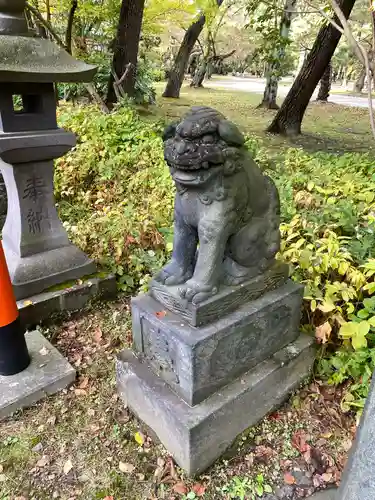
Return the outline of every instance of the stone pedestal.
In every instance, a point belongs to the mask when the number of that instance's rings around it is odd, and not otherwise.
[[[375,465],[375,378],[373,374],[371,386],[359,427],[357,431],[356,439],[353,444],[345,470],[343,474],[340,486],[335,498],[338,500],[373,500],[375,497],[375,477],[374,473]]]
[[[25,335],[26,340],[31,359],[31,363],[26,370],[12,376],[0,376],[0,420],[10,415],[20,409],[28,407],[45,397],[53,394],[65,388],[75,380],[76,374],[74,369],[62,355],[44,338],[40,332],[34,331]]]
[[[18,300],[37,294],[52,286],[95,273],[95,264],[81,251],[70,242],[56,212],[53,190],[53,161],[68,152],[76,143],[74,135],[58,128],[56,114],[56,98],[54,86],[57,82],[71,82],[90,81],[95,73],[97,68],[75,60],[65,51],[48,40],[36,37],[34,33],[28,32],[28,24],[25,13],[26,0],[0,0],[0,170],[5,182],[8,201],[7,217],[2,233],[4,250],[15,294]],[[0,190],[0,225],[1,221],[3,195]]]
[[[0,168],[6,185],[8,198],[8,214],[3,230],[3,245],[14,290],[17,300],[29,297],[57,284],[87,275],[93,274],[96,270],[95,264],[80,250],[70,242],[56,211],[53,189],[53,159],[70,150],[75,143],[75,138],[73,134],[58,129],[41,133],[0,134]]]
[[[257,422],[266,414],[285,400],[288,396],[309,373],[314,359],[313,339],[299,334],[302,287],[286,279],[286,267],[278,264],[274,269],[239,286],[221,288],[219,294],[196,306],[178,301],[175,287],[154,286],[150,295],[142,295],[132,300],[133,330],[135,355],[129,351],[124,351],[116,362],[119,391],[125,402],[157,435],[179,464],[191,475],[201,472],[225,451],[240,433]],[[157,295],[163,303],[154,299]],[[192,325],[200,322],[200,327]]]

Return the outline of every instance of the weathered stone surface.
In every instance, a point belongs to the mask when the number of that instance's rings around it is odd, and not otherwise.
[[[156,276],[155,280],[167,286],[179,285],[180,298],[193,304],[198,304],[217,294],[221,286],[241,284],[265,272],[273,265],[275,257],[280,247],[280,204],[277,190],[272,180],[261,172],[244,146],[245,139],[237,127],[216,110],[206,107],[193,107],[179,124],[168,127],[165,133],[165,158],[176,186],[176,196],[174,210],[174,241],[172,259]]]
[[[46,396],[51,395],[63,389],[75,380],[75,371],[67,361],[37,330],[26,334],[26,339],[31,359],[31,363],[27,369],[16,375],[6,377],[0,376],[0,419],[7,417],[19,409],[28,407]]]
[[[310,500],[340,500],[337,496],[337,490],[335,489],[329,489],[327,490],[321,491],[316,493],[309,497]],[[363,498],[360,496],[355,498],[357,499],[355,500],[360,500]]]
[[[155,431],[161,441],[173,455],[179,465],[185,469],[190,476],[201,472],[216,460],[242,431],[255,424],[266,414],[281,404],[309,373],[314,359],[315,351],[312,338],[302,335],[297,341],[284,348],[278,355],[269,359],[226,386],[198,405],[191,407],[178,397],[161,378],[156,376],[145,364],[139,361],[131,351],[124,351],[120,356],[117,363],[117,375],[119,392],[125,403],[136,415]]]
[[[24,163],[11,165],[0,160],[0,166],[7,188],[9,211],[3,230],[3,246],[15,294],[17,300],[39,293],[54,285],[95,273],[96,265],[79,249],[70,243],[66,231],[58,217],[55,205],[53,190],[53,163],[49,161],[37,163]],[[0,133],[0,145],[3,139]]]
[[[36,37],[34,33],[29,32],[28,25],[25,15],[26,0],[1,0],[0,5],[0,81],[17,82],[34,82],[38,83],[45,82],[68,82],[87,81],[91,80],[96,71],[95,67],[76,60],[64,50],[49,40]]]
[[[375,496],[375,398],[375,378],[373,375],[371,386],[359,427],[357,431],[356,438],[350,453],[337,495],[337,500],[374,500]]]
[[[34,326],[45,320],[50,318],[52,314],[61,313],[67,311],[74,311],[82,308],[86,305],[88,301],[94,298],[98,299],[101,298],[105,299],[114,298],[117,292],[117,286],[115,276],[110,275],[102,277],[95,277],[87,279],[80,284],[76,284],[60,290],[46,292],[32,296],[17,302],[20,313],[21,323],[26,327]]]
[[[179,286],[170,286],[154,281],[150,289],[150,294],[165,307],[178,315],[193,326],[202,326],[208,323],[218,320],[248,302],[256,299],[267,292],[272,290],[285,283],[289,276],[289,266],[275,260],[275,264],[267,271],[239,285],[227,286],[221,286],[219,292],[215,295],[200,303],[196,304],[186,301],[182,301],[179,292]]]
[[[283,286],[245,305],[223,318],[209,325],[197,329],[184,322],[176,314],[161,312],[161,305],[151,297],[144,295],[133,299],[132,304],[134,349],[145,357],[153,371],[169,383],[176,393],[191,405],[197,404],[214,392],[297,338],[299,334],[300,309],[302,293],[302,287],[290,281]]]

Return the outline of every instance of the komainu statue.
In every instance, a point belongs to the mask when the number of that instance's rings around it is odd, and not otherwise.
[[[238,128],[217,111],[207,107],[194,107],[179,124],[169,126],[165,132],[165,157],[177,190],[175,202],[174,227],[174,247],[171,261],[158,274],[155,279],[168,286],[179,285],[180,296],[193,304],[197,304],[216,294],[221,284],[238,285],[266,271],[273,263],[280,246],[279,220],[280,216],[280,204],[277,190],[272,180],[262,173],[244,146],[245,140]]]

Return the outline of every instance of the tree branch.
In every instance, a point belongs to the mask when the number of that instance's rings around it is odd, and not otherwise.
[[[341,25],[341,27],[323,11],[319,9],[320,14],[325,18],[340,32],[347,38],[347,40],[353,51],[365,68],[368,82],[368,102],[370,122],[372,133],[375,140],[375,123],[372,98],[371,73],[369,60],[367,52],[363,46],[355,39],[347,21],[339,5],[336,0],[330,0],[334,12]]]
[[[60,47],[65,49],[65,46],[63,42],[59,36],[53,28],[50,22],[44,19],[43,17],[38,10],[27,2],[26,3],[26,9],[30,11],[33,15],[48,31]]]
[[[50,22],[46,21],[37,9],[26,2],[26,7],[35,17],[47,30],[61,48],[65,50],[65,45],[61,39],[54,30]],[[98,103],[104,113],[110,113],[108,108],[96,90],[94,85],[91,83],[85,83],[84,85],[86,89],[93,99]]]
[[[67,27],[66,31],[65,44],[66,51],[70,54],[72,54],[72,34],[74,19],[75,13],[78,7],[78,0],[72,0],[71,6],[68,19]]]

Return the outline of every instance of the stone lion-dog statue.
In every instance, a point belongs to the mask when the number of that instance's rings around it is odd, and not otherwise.
[[[176,186],[174,214],[174,242],[172,260],[156,275],[155,280],[167,286],[178,285],[180,297],[196,305],[216,294],[221,284],[238,285],[266,271],[273,263],[280,246],[280,202],[276,187],[271,179],[262,173],[246,149],[244,137],[236,126],[217,111],[208,107],[193,107],[180,123],[168,126],[164,134],[165,158]]]

